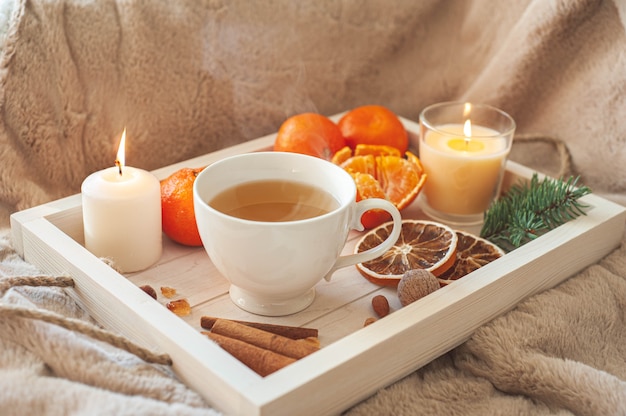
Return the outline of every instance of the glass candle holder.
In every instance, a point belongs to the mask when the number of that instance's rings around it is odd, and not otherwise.
[[[419,157],[428,176],[423,190],[421,203],[423,211],[435,220],[452,225],[464,226],[477,225],[483,223],[484,213],[499,195],[506,162],[510,151],[516,125],[513,119],[505,112],[489,105],[457,102],[445,102],[426,107],[420,115]]]

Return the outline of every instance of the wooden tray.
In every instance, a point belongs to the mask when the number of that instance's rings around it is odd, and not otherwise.
[[[101,324],[150,349],[167,353],[173,358],[173,369],[182,380],[202,395],[216,408],[228,414],[247,415],[336,414],[373,394],[377,390],[398,380],[465,341],[476,328],[515,306],[521,299],[554,286],[612,251],[621,242],[626,216],[625,208],[591,194],[582,200],[590,206],[586,215],[567,223],[450,285],[402,309],[393,290],[377,286],[367,281],[352,267],[335,272],[331,282],[319,282],[315,302],[303,312],[286,317],[261,317],[244,312],[229,301],[227,283],[216,271],[202,248],[189,248],[174,244],[164,237],[164,250],[161,260],[149,270],[122,276],[83,248],[83,231],[80,194],[16,213],[11,217],[13,244],[23,257],[46,273],[71,275],[76,282],[75,297]],[[314,327],[320,331],[321,350],[265,378],[260,377],[200,333],[200,319],[203,315]],[[271,149],[275,135],[261,138],[157,170],[154,174],[161,179],[180,168],[204,166],[229,155]],[[176,316],[163,306],[167,299],[155,302],[137,287],[143,284],[173,287],[192,304],[192,315],[183,319]],[[386,294],[394,313],[367,327],[362,326],[366,318],[373,315],[370,298],[379,293]],[[504,190],[517,180],[532,177],[533,171],[512,162],[508,162]],[[402,212],[403,218],[424,218],[417,202]],[[403,120],[414,140],[419,129],[415,122]],[[351,252],[359,233],[352,232],[344,252]]]

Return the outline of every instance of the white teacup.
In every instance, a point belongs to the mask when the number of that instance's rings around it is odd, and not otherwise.
[[[230,298],[242,309],[259,315],[278,316],[299,312],[311,304],[315,296],[314,286],[323,278],[329,279],[336,269],[371,260],[384,254],[398,239],[401,228],[401,217],[394,205],[384,199],[372,198],[356,202],[356,188],[353,178],[342,168],[320,158],[285,152],[258,152],[229,157],[209,165],[196,178],[193,189],[195,214],[201,238],[208,255],[218,270],[230,283]],[[318,188],[313,194],[312,205],[329,198],[332,206],[323,208],[329,212],[303,219],[282,218],[266,218],[280,211],[289,215],[307,203],[298,203],[288,209],[274,207],[266,211],[241,206],[271,202],[269,195],[280,187],[277,180],[298,184],[296,188],[311,186]],[[394,227],[389,237],[379,245],[362,253],[340,256],[350,229],[362,230],[361,215],[371,209],[383,209],[392,215]],[[224,190],[253,186],[261,188],[258,196],[251,188],[240,192],[247,201],[241,201],[231,195],[225,198]],[[228,214],[231,209],[250,210],[246,213]],[[288,185],[286,195],[300,195]],[[233,215],[249,215],[248,220]]]

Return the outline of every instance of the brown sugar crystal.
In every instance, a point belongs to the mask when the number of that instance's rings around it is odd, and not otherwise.
[[[163,296],[164,296],[167,298],[173,298],[176,294],[177,292],[175,288],[164,286],[163,285],[160,289]]]
[[[167,308],[178,316],[181,317],[187,316],[191,314],[191,307],[186,299],[177,299],[179,300],[174,300],[167,303],[166,306]]]

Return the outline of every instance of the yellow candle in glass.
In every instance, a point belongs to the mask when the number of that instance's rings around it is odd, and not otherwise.
[[[498,131],[485,127],[471,124],[470,120],[466,120],[465,124],[445,124],[427,132],[420,145],[420,159],[428,175],[424,190],[429,205],[434,209],[451,214],[464,215],[480,214],[486,210],[492,200],[500,182],[500,177],[509,149],[506,138],[499,136]]]

